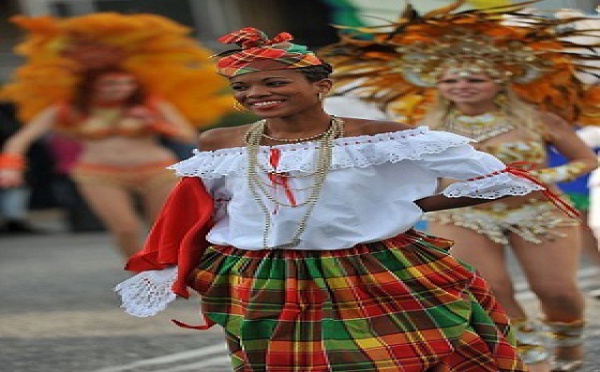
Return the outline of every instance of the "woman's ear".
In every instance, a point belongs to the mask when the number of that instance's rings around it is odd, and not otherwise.
[[[333,86],[333,80],[328,78],[317,81],[315,84],[320,94],[327,95],[332,88]]]

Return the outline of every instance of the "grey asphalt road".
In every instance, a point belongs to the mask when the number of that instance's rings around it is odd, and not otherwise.
[[[113,248],[110,238],[104,233],[68,234],[50,222],[57,217],[52,215],[40,219],[39,223],[49,225],[50,234],[0,238],[0,372],[149,372],[153,371],[172,372],[230,372],[226,350],[221,331],[217,328],[206,331],[197,331],[178,328],[169,321],[174,318],[193,324],[199,324],[197,298],[178,300],[166,311],[152,318],[135,318],[124,313],[119,307],[119,299],[112,290],[115,284],[127,278],[128,274],[121,270],[122,260]],[[600,372],[600,301],[589,298],[587,317],[590,325],[586,338],[586,365],[581,372]],[[519,296],[533,315],[536,310],[535,300],[522,282],[518,282]],[[582,285],[586,290],[593,289],[592,270],[584,265],[580,277]]]

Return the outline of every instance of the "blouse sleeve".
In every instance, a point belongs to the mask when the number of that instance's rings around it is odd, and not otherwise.
[[[544,190],[543,186],[530,180],[522,175],[524,171],[516,172],[520,174],[510,173],[510,168],[493,156],[475,149],[467,144],[448,148],[439,153],[423,155],[419,161],[419,165],[440,178],[450,178],[458,181],[442,190],[442,194],[448,197],[467,197],[489,199],[494,199],[504,196],[526,195],[534,191]]]

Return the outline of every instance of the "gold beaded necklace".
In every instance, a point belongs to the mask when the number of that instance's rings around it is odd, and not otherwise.
[[[452,111],[448,116],[444,124],[444,129],[448,131],[468,137],[478,141],[483,141],[515,129],[514,125],[500,112],[492,112],[474,116],[463,115],[456,111]]]
[[[331,124],[330,127],[325,131],[312,136],[301,138],[287,139],[283,138],[279,138],[273,137],[264,133],[261,134],[261,136],[270,140],[278,142],[294,143],[301,142],[312,141],[318,139],[322,137],[328,132],[331,127]]]
[[[268,186],[260,177],[263,173],[292,178],[297,178],[288,174],[283,175],[274,169],[266,170],[260,166],[258,159],[261,139],[265,137],[266,121],[262,120],[252,125],[246,134],[245,138],[248,154],[248,166],[247,175],[248,189],[259,206],[265,218],[265,227],[263,231],[263,249],[286,248],[296,246],[301,242],[299,238],[304,232],[309,218],[318,200],[331,164],[333,149],[333,140],[344,135],[344,121],[332,115],[329,128],[324,132],[316,136],[291,140],[287,139],[283,142],[290,142],[295,141],[299,142],[318,139],[316,162],[314,171],[311,175],[313,179],[312,185],[304,189],[312,189],[304,202],[294,204],[282,202],[272,195]],[[284,244],[269,248],[268,241],[272,225],[271,213],[262,196],[279,207],[290,207],[295,208],[304,206],[306,210],[304,214],[300,219],[297,227],[289,243]],[[303,175],[298,177],[306,177]]]

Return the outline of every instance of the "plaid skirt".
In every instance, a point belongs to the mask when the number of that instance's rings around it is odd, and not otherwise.
[[[201,294],[203,312],[208,319],[224,327],[235,372],[367,372],[468,371],[476,372],[527,371],[515,351],[507,317],[501,309],[485,283],[475,271],[450,256],[447,251],[453,242],[412,230],[393,238],[340,250],[267,250],[251,251],[219,246],[211,247],[189,278],[189,285]]]

